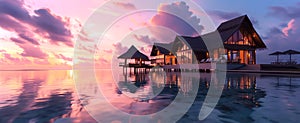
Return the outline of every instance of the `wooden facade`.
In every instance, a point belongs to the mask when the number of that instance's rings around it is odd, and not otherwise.
[[[225,62],[235,64],[256,64],[256,50],[266,48],[266,46],[258,34],[255,30],[249,18],[245,15],[234,19],[224,22],[218,27],[216,31],[196,37],[178,36],[175,39],[172,43],[166,44],[157,43],[153,45],[151,56],[153,57],[152,62],[155,65],[165,65],[188,64],[197,64],[215,62]],[[220,36],[224,47],[221,48],[219,47],[214,48],[213,51],[209,52],[204,41],[206,38],[211,40],[214,38],[207,38],[213,33],[218,33]]]

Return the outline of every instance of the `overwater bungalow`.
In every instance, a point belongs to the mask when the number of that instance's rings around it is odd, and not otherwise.
[[[129,68],[130,72],[132,67],[134,71],[134,73],[140,72],[138,71],[147,72],[147,69],[151,69],[149,68],[153,67],[147,64],[145,64],[146,61],[150,61],[149,60],[148,56],[147,56],[139,51],[138,51],[136,47],[132,46],[127,50],[127,51],[118,57],[118,59],[124,59],[124,63],[120,63],[119,67],[120,66],[123,67],[123,73],[127,73],[127,68]],[[133,60],[131,59],[135,60],[132,62],[128,62],[128,60]]]
[[[256,50],[260,49],[264,49],[267,47],[262,40],[259,35],[255,30],[250,20],[247,15],[244,15],[222,23],[215,31],[199,36],[195,37],[183,36],[176,36],[173,42],[167,43],[154,43],[150,56],[152,57],[151,62],[151,66],[158,66],[162,67],[166,70],[208,70],[212,70],[216,69],[217,63],[228,63],[227,69],[232,69],[239,68],[245,65],[256,65]],[[135,49],[133,50],[130,48],[128,52],[137,52],[141,53]],[[136,58],[136,63],[144,61],[140,58]],[[141,63],[137,66],[143,66]],[[122,55],[118,58],[123,58]],[[219,41],[220,43],[215,43]],[[127,57],[123,57],[127,59]],[[126,59],[125,62],[126,65]]]
[[[226,62],[230,64],[242,64],[247,65],[256,64],[256,49],[265,49],[266,46],[262,40],[259,35],[255,30],[250,20],[247,15],[244,15],[222,23],[220,25],[215,31],[210,33],[195,37],[183,36],[177,36],[173,42],[167,44],[157,43],[154,44],[152,49],[151,56],[153,57],[152,62],[155,65],[165,66],[169,65],[186,64],[197,64],[217,62]],[[217,40],[216,35],[218,35],[223,43],[223,48],[220,46],[212,44],[206,44],[209,42],[214,42]],[[207,46],[207,45],[211,48],[209,52]]]

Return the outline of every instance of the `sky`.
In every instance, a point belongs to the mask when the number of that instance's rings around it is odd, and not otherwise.
[[[275,51],[284,51],[290,49],[300,50],[300,28],[300,15],[299,0],[280,1],[270,0],[260,0],[246,1],[234,0],[223,2],[215,0],[194,0],[190,1],[170,0],[143,1],[139,0],[122,0],[124,1],[108,0],[0,0],[0,69],[68,69],[72,68],[74,64],[80,64],[84,67],[93,64],[87,61],[95,61],[95,65],[101,68],[109,69],[115,65],[115,57],[121,53],[126,51],[131,45],[135,45],[141,51],[146,54],[150,54],[151,46],[154,42],[163,42],[165,43],[173,41],[176,35],[183,35],[194,36],[200,33],[203,34],[212,31],[222,22],[243,15],[247,14],[250,18],[255,28],[267,46],[267,49],[257,51],[258,63],[269,63],[276,58],[267,55]],[[299,56],[295,56],[296,59],[300,62]],[[287,56],[282,56],[283,59],[287,59]]]

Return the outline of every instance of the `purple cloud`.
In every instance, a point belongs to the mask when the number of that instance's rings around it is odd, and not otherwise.
[[[27,43],[26,42],[19,38],[12,38],[14,37],[10,38],[10,40],[16,43],[23,44]]]
[[[300,37],[299,39],[300,29],[298,28],[294,28],[300,26],[300,22],[296,20],[300,20],[300,18],[296,18],[298,19],[291,19],[291,20],[286,22],[286,27],[280,27],[282,28],[274,27],[270,28],[266,35],[269,37],[263,39],[265,40],[267,47],[268,45],[268,50],[263,51],[259,52],[258,59],[259,57],[260,61],[266,63],[273,60],[271,56],[266,55],[274,51],[285,51],[289,49],[300,50],[298,43],[299,45],[300,43]]]
[[[299,18],[300,16],[300,8],[298,7],[300,4],[299,2],[297,5],[298,6],[291,6],[285,7],[277,6],[273,6],[269,7],[270,11],[268,14],[270,17],[280,17],[281,19],[288,20],[295,18]]]
[[[1,0],[0,3],[0,14],[6,14],[11,16],[17,19],[22,21],[26,21],[30,20],[30,16],[27,10],[23,7],[24,3],[23,0]]]
[[[23,49],[23,51],[20,55],[24,57],[31,57],[36,58],[43,59],[47,58],[48,55],[45,53],[38,47],[31,44],[18,44],[19,47]]]
[[[25,34],[19,34],[19,37],[25,40],[26,40],[31,43],[37,45],[39,45],[39,42],[32,38],[29,38],[33,36],[34,35],[29,36]]]
[[[68,22],[64,22],[60,17],[53,14],[51,14],[49,9],[41,9],[33,11],[38,15],[32,17],[32,21],[36,27],[38,27],[39,30],[36,31],[42,31],[48,34],[50,36],[43,36],[46,38],[53,40],[53,41],[61,42],[69,46],[72,46],[71,38],[73,37],[69,29],[66,28],[68,24]],[[57,42],[53,42],[55,43]]]
[[[189,10],[189,6],[184,2],[175,2],[177,3],[167,4],[161,5],[158,9],[158,13],[151,19],[151,23],[155,25],[160,26],[166,27],[181,35],[193,36],[198,35],[199,35],[197,31],[202,32],[204,28],[201,24],[200,26],[200,19],[195,16],[193,16],[193,13]],[[186,23],[183,19],[186,19],[187,21]],[[172,13],[174,14],[169,14]]]
[[[38,35],[47,39],[52,43],[55,44],[63,43],[64,44],[71,47],[73,46],[73,41],[72,43],[71,39],[73,36],[71,33],[70,28],[69,30],[70,23],[67,19],[63,19],[63,17],[58,16],[52,13],[51,13],[49,9],[39,9],[34,11],[35,15],[30,15],[28,11],[24,6],[25,6],[23,1],[19,0],[1,0],[0,3],[0,27],[9,31],[13,31],[17,33],[19,37],[35,45],[39,45],[38,41],[37,40],[32,38],[34,34],[35,35]],[[24,34],[26,31],[26,35]]]

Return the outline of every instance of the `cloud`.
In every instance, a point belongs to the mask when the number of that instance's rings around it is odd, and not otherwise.
[[[288,36],[290,32],[291,31],[292,31],[294,27],[295,19],[293,19],[289,21],[286,27],[282,29],[282,33],[283,32],[285,36]]]
[[[19,62],[20,60],[21,59],[13,57],[10,55],[11,54],[5,53],[3,55],[5,59],[10,61]]]
[[[269,7],[270,12],[267,14],[271,17],[278,17],[285,20],[289,20],[295,18],[299,18],[300,16],[300,8],[298,7],[300,4],[299,2],[296,6],[280,7],[282,6],[273,6]]]
[[[111,63],[107,60],[103,58],[98,58],[96,61],[96,63],[103,65],[105,64],[109,64]]]
[[[46,59],[35,59],[34,58],[33,63],[41,65],[49,65],[51,63]]]
[[[212,15],[214,19],[223,20],[227,20],[232,19],[236,17],[241,16],[242,14],[238,12],[228,12],[216,10],[211,10],[213,11],[208,11],[208,13],[211,17]]]
[[[117,2],[113,2],[113,4],[124,9],[131,10],[135,10],[136,8],[134,4],[130,3]]]
[[[294,28],[300,26],[300,21],[299,23],[300,18],[294,19],[292,19],[286,22],[285,27],[281,27],[279,26],[270,28],[268,32],[266,34],[267,36],[264,40],[268,48],[268,50],[263,51],[259,52],[258,58],[261,62],[266,63],[268,63],[273,60],[272,57],[268,56],[267,54],[268,54],[275,51],[285,51],[289,49],[300,50],[299,43],[300,45],[300,38],[299,36],[300,32],[299,28]],[[299,57],[298,60],[300,60]]]
[[[238,17],[242,15],[242,13],[236,12],[231,12],[216,10],[212,10],[207,12],[209,16],[210,15],[213,19],[213,20],[217,25],[221,23],[222,22],[227,21],[234,18]],[[259,21],[253,17],[249,17],[253,25],[256,25],[254,26],[259,27]]]
[[[26,42],[19,38],[15,38],[13,37],[11,38],[10,39],[10,40],[16,43],[23,44],[27,43]]]
[[[32,62],[28,59],[24,57],[23,58],[19,58],[11,56],[11,54],[7,53],[3,53],[3,57],[5,58],[0,59],[2,61],[1,64],[3,65],[4,64],[8,65],[15,64],[31,64]]]
[[[72,58],[71,57],[67,57],[62,54],[53,54],[57,57],[55,58],[61,59],[65,61],[72,61]]]
[[[41,50],[40,47],[32,45],[33,44],[18,44],[19,47],[23,49],[23,51],[20,55],[24,57],[31,57],[36,58],[43,59],[47,58],[48,55]]]
[[[25,40],[26,40],[31,43],[37,45],[39,45],[39,42],[32,38],[30,38],[34,35],[31,35],[29,36],[23,33],[24,34],[19,34],[19,37]]]
[[[147,44],[152,44],[158,40],[147,35],[135,35],[137,34],[133,35],[133,36],[137,41]]]
[[[148,46],[140,47],[139,46],[139,51],[140,51],[146,55],[149,56],[151,53],[152,49],[152,45],[146,45]]]
[[[98,47],[95,45],[90,45],[86,43],[84,44],[79,44],[77,48],[82,51],[85,51],[89,53],[94,54],[96,51],[97,49],[98,51]]]
[[[114,53],[113,52],[113,50],[111,49],[104,49],[103,52],[110,54]]]
[[[66,44],[68,46],[72,47],[73,45],[71,38],[73,37],[70,30],[67,28],[69,24],[69,20],[68,19],[64,20],[59,16],[57,16],[51,13],[49,9],[41,9],[33,11],[38,15],[37,16],[33,16],[32,19],[33,24],[36,28],[37,27],[36,33],[40,33],[44,38],[49,38],[52,43],[56,44],[59,42]]]
[[[24,4],[23,0],[1,0],[0,3],[0,14],[6,14],[11,16],[19,20],[27,21],[30,20],[30,16],[28,11],[24,8]]]
[[[182,35],[192,36],[199,35],[197,31],[202,32],[204,28],[201,24],[200,26],[200,19],[193,15],[192,11],[189,10],[189,6],[184,2],[174,2],[176,3],[168,4],[161,4],[158,9],[158,13],[150,20],[152,25],[161,26],[168,28],[181,35]],[[182,20],[184,19],[188,21],[186,21]]]
[[[70,19],[53,14],[49,9],[41,9],[35,10],[33,15],[30,15],[28,10],[24,6],[24,2],[21,0],[0,0],[0,27],[9,31],[17,33],[19,37],[35,45],[39,45],[39,41],[33,38],[36,36],[41,37],[49,40],[53,44],[57,44],[62,43],[68,46],[72,47],[73,45],[72,39],[73,37],[70,30]]]
[[[120,43],[116,43],[114,44],[113,45],[113,46],[115,50],[115,54],[119,55],[126,52],[128,49],[128,47],[124,46]]]

